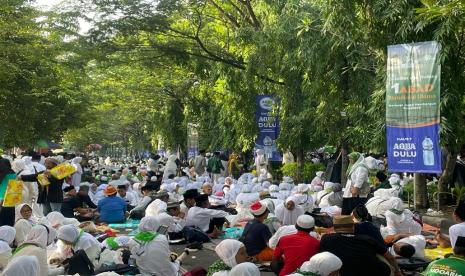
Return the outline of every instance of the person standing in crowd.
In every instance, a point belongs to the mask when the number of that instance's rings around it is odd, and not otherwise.
[[[259,200],[250,206],[251,213],[254,215],[254,219],[248,222],[245,227],[240,239],[244,244],[246,248],[248,255],[253,257],[260,262],[271,261],[273,254],[273,250],[268,247],[267,243],[272,235],[267,225],[263,223],[267,218],[269,213],[269,211],[264,203],[263,205]]]
[[[164,180],[170,179],[170,177],[175,177],[177,174],[178,170],[178,166],[177,162],[179,162],[177,156],[173,154],[168,157],[168,160],[165,167],[164,166],[163,179]]]
[[[15,221],[15,207],[3,207],[2,205],[5,195],[9,180],[15,180],[17,176],[11,168],[11,164],[9,160],[5,158],[0,158],[0,226],[6,225],[13,226]]]
[[[101,199],[98,203],[97,209],[100,214],[100,221],[108,223],[120,223],[126,220],[125,214],[127,210],[126,202],[122,199],[116,196],[117,190],[112,186],[108,184],[104,191],[105,198]]]
[[[333,217],[334,233],[323,235],[320,242],[320,252],[328,251],[340,258],[343,264],[340,273],[341,276],[350,276],[354,275],[361,276],[371,276],[375,275],[382,276],[387,276],[392,275],[391,266],[393,270],[394,275],[398,276],[402,275],[396,261],[386,248],[381,246],[370,237],[363,235],[354,235],[354,223],[352,217],[343,215]],[[389,264],[379,259],[377,255],[382,256]]]
[[[220,153],[219,151],[215,151],[213,157],[209,158],[208,163],[208,172],[210,172],[214,183],[217,183],[218,178],[221,176],[221,170],[225,170],[224,169],[223,165],[220,159]]]
[[[368,193],[370,192],[370,187],[368,181],[368,168],[365,163],[363,155],[357,152],[353,152],[348,155],[349,161],[349,166],[347,172],[347,183],[344,192],[343,198],[342,215],[350,215],[353,209],[357,206],[361,204],[365,204],[367,200]]]
[[[308,260],[318,252],[319,248],[319,241],[308,234],[314,229],[314,218],[308,215],[302,215],[298,217],[295,227],[297,229],[297,233],[285,236],[280,239],[273,255],[273,262],[283,262],[282,269],[276,269],[275,273],[279,271],[279,276],[285,276],[297,270],[304,262]]]
[[[82,160],[82,157],[76,157],[71,160],[71,164],[76,168],[76,170],[71,176],[71,185],[78,189],[79,189],[80,184],[81,182],[83,171],[81,164]]]
[[[50,184],[46,186],[39,185],[39,190],[38,203],[42,205],[43,209],[44,216],[53,211],[60,211],[63,200],[63,195],[62,188],[64,180],[59,180],[49,173],[49,171],[57,166],[60,162],[58,157],[49,157],[45,159],[45,166],[47,170],[43,173],[49,180]],[[36,174],[20,176],[20,180],[25,181],[33,182],[37,182],[37,178],[38,174]]]
[[[240,175],[241,168],[240,168],[237,154],[235,154],[234,152],[230,154],[228,164],[228,176],[235,178],[233,179],[238,179]]]
[[[194,157],[194,169],[197,177],[202,176],[205,172],[207,164],[206,161],[205,154],[205,150],[200,150],[198,155]]]
[[[431,262],[427,268],[423,273],[424,276],[440,276],[465,275],[465,237],[459,236],[456,240],[455,245],[453,249],[454,255],[441,259]]]

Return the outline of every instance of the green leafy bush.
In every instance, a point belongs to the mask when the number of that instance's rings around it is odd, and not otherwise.
[[[303,167],[302,174],[302,178],[300,182],[310,183],[313,178],[314,178],[317,171],[325,171],[325,166],[322,164],[315,164],[311,162],[305,162]],[[283,175],[291,177],[295,180],[297,180],[297,163],[289,163],[282,166],[281,169]]]

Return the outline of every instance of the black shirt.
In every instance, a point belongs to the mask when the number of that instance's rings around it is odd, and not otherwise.
[[[322,237],[320,243],[320,252],[328,251],[339,257],[343,264],[339,274],[343,276],[355,275],[360,276],[384,276],[390,275],[390,271],[389,266],[379,260],[376,256],[378,254],[383,255],[386,253],[387,249],[375,241],[371,237],[364,235],[359,235],[335,233],[331,234],[327,234]]]
[[[367,221],[355,224],[354,234],[357,235],[365,235],[370,237],[382,247],[386,248],[387,249],[388,248],[384,241],[380,232],[379,228],[372,223]]]
[[[242,235],[240,240],[244,243],[248,255],[251,256],[257,255],[260,252],[267,247],[267,244],[272,235],[267,225],[264,224],[255,219],[248,222],[245,227]]]
[[[97,207],[92,201],[89,195],[82,195],[78,194],[77,197],[80,202],[81,202],[81,206],[84,207],[84,204],[86,204],[88,208],[96,209]]]
[[[70,218],[74,218],[74,209],[76,208],[80,208],[82,204],[80,200],[76,197],[68,197],[64,199],[62,204],[61,206],[61,210],[60,210],[64,217]]]

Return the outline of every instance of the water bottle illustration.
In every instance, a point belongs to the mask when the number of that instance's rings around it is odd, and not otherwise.
[[[268,136],[265,136],[263,140],[263,142],[265,154],[268,159],[272,158],[273,154],[273,145],[274,143],[272,138]]]
[[[434,161],[433,143],[431,139],[427,135],[422,142],[423,152],[423,162],[425,166],[434,166],[435,160]]]

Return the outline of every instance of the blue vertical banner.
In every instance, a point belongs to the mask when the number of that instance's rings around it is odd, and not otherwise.
[[[439,141],[440,115],[440,82],[441,68],[439,58],[440,46],[436,41],[409,44],[393,45],[388,47],[386,95],[386,129],[389,172],[441,173],[441,151]]]
[[[187,128],[187,143],[188,159],[195,157],[199,152],[199,141],[198,124],[188,123]]]
[[[273,108],[279,108],[279,100],[271,95],[257,95],[256,98],[256,108],[255,119],[259,129],[259,133],[255,143],[255,149],[263,149],[268,160],[271,161],[282,161],[282,157],[277,148],[276,143],[277,137],[278,139],[280,129],[279,124],[279,117],[273,113]]]

